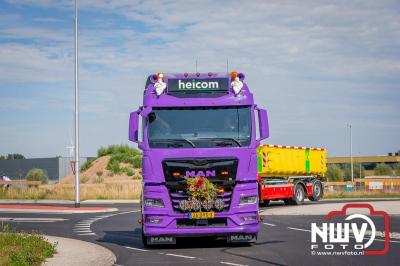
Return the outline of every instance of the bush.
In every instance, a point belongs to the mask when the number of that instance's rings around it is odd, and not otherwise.
[[[114,174],[119,174],[122,172],[129,174],[128,171],[129,167],[123,167],[121,168],[120,164],[123,163],[132,165],[132,167],[137,168],[142,168],[142,156],[140,152],[136,149],[127,145],[110,145],[106,148],[102,147],[98,150],[98,156],[107,156],[105,155],[111,156],[106,169],[110,171]],[[133,176],[133,171],[132,174]]]
[[[80,171],[83,172],[87,170],[92,166],[94,159],[90,159],[92,160],[88,160],[80,166]]]
[[[361,178],[365,175],[364,174],[364,168],[358,163],[354,163],[353,166],[353,174],[354,178]],[[343,170],[343,174],[345,181],[351,181],[351,166],[349,163]],[[360,176],[360,166],[361,168],[361,177]]]
[[[29,170],[25,177],[26,180],[31,181],[41,181],[43,185],[48,183],[48,178],[47,171],[43,169],[38,168],[34,168],[30,170]]]
[[[130,168],[126,168],[125,171],[128,176],[133,176],[134,173],[132,169]]]
[[[103,175],[103,172],[101,171],[97,171],[96,174],[98,177],[99,177]]]
[[[394,167],[395,175],[400,176],[400,163],[397,163]]]
[[[327,168],[327,170],[326,177],[327,181],[332,182],[339,181],[343,181],[343,175],[342,171],[338,166],[333,164],[329,164]]]
[[[81,176],[80,181],[82,183],[87,183],[88,182],[90,178],[87,176]]]
[[[109,155],[118,154],[128,154],[132,156],[138,155],[141,153],[136,149],[127,145],[110,145],[107,147],[101,147],[98,151],[98,157]]]
[[[392,168],[388,165],[384,163],[379,163],[381,164],[378,164],[374,170],[375,175],[392,175],[393,173],[393,172]]]

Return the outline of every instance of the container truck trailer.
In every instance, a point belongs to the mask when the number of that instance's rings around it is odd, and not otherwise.
[[[144,245],[159,244],[174,244],[178,237],[191,236],[223,236],[230,242],[255,242],[259,230],[258,199],[257,148],[262,140],[269,137],[267,114],[266,110],[259,108],[254,102],[253,95],[244,80],[245,76],[241,73],[233,72],[229,74],[201,73],[189,74],[157,74],[149,76],[144,90],[143,105],[130,114],[129,140],[136,142],[143,153],[141,211],[142,237]]]
[[[289,146],[271,145],[262,145],[257,148],[258,164],[259,201],[262,206],[268,205],[269,202],[275,200],[282,200],[287,204],[301,205],[306,197],[312,201],[316,201],[323,197],[323,186],[320,179],[326,174],[326,150],[319,148],[313,148]]]

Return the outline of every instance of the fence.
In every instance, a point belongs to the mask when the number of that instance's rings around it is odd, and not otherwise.
[[[346,191],[351,191],[355,190],[360,191],[375,191],[379,190],[384,191],[400,191],[400,177],[393,178],[369,178],[357,179],[353,182],[347,181],[349,182],[324,182],[325,190]]]

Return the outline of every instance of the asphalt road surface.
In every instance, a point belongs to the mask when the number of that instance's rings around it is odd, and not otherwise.
[[[400,257],[400,240],[397,234],[391,239],[389,252],[382,256],[315,255],[311,255],[311,223],[320,223],[326,220],[324,215],[282,215],[264,216],[260,229],[257,243],[250,245],[227,245],[225,240],[210,238],[192,238],[178,239],[176,246],[161,246],[149,248],[143,247],[141,240],[141,226],[137,222],[140,218],[139,204],[105,204],[109,207],[117,207],[119,211],[110,213],[72,214],[5,213],[0,213],[0,223],[24,232],[38,231],[48,235],[67,237],[88,241],[101,245],[111,250],[117,257],[116,265],[185,265],[189,264],[206,265],[322,265],[399,265]],[[400,232],[400,216],[390,216],[390,232]],[[384,243],[383,238],[378,235],[371,248],[381,249]],[[379,217],[373,219],[377,231],[383,231],[384,221]],[[271,208],[286,208],[278,205]],[[335,247],[334,251],[340,251],[340,247]]]

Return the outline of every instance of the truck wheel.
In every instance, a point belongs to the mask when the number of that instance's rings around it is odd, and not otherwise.
[[[308,197],[309,200],[313,201],[317,201],[322,198],[323,194],[323,188],[322,184],[319,180],[315,180],[312,185],[312,196]]]
[[[303,186],[299,183],[295,185],[295,188],[293,198],[292,200],[293,204],[297,205],[301,205],[304,201],[305,196],[305,192]]]
[[[270,200],[263,200],[265,201],[260,201],[259,204],[260,207],[267,207],[269,204]]]
[[[148,247],[147,240],[147,236],[144,235],[143,224],[142,226],[142,242],[144,247]]]

